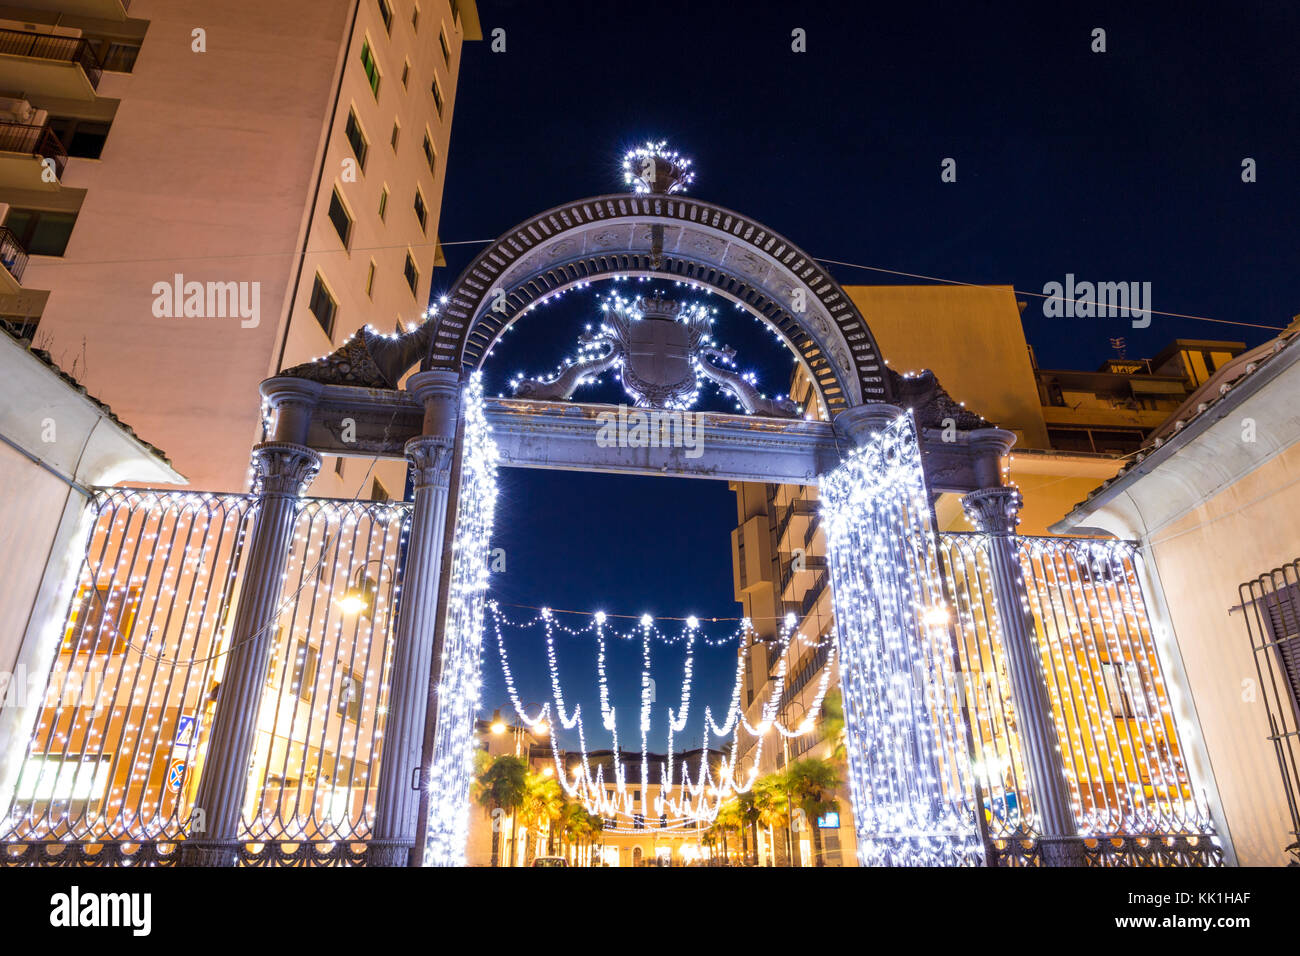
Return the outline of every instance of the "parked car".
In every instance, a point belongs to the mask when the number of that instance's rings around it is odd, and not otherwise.
[[[555,856],[539,856],[533,860],[532,866],[537,867],[567,867],[569,864],[566,858]]]

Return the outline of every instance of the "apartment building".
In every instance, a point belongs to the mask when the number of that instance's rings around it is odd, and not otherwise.
[[[366,323],[389,333],[422,321],[439,257],[437,232],[463,44],[481,36],[474,2],[439,0],[27,0],[0,8],[0,318],[11,331],[34,342],[169,454],[193,487],[217,491],[245,490],[249,449],[262,433],[256,385],[279,370],[330,352]],[[311,493],[325,496],[401,497],[405,478],[399,462],[370,472],[368,458],[326,461]]]
[[[1079,499],[1120,470],[1123,460],[1179,409],[1207,379],[1246,348],[1243,343],[1177,339],[1151,360],[1110,359],[1096,371],[1041,369],[1025,339],[1019,304],[1011,287],[850,286],[845,289],[869,321],[883,353],[899,372],[930,368],[951,396],[1018,437],[1009,462],[1010,477],[1024,493],[1020,533],[1041,534]],[[813,713],[823,686],[839,687],[838,667],[830,653],[833,620],[826,545],[814,486],[732,483],[737,501],[737,526],[732,535],[734,594],[754,623],[755,636],[745,653],[742,701],[751,725],[759,725],[782,662],[786,677],[777,697],[776,718],[784,727],[798,727]],[[809,733],[787,739],[768,732],[760,752],[755,738],[741,734],[740,766],[772,774],[800,757],[828,757],[834,744],[820,715]],[[855,859],[851,807],[846,790],[839,794],[838,828],[823,834],[829,849],[835,841],[846,866]],[[943,494],[933,503],[940,530],[971,530],[957,495]],[[794,399],[814,408],[810,381],[798,373],[789,392]],[[795,634],[787,640],[782,637],[783,623],[792,614]],[[784,850],[778,840],[772,850],[780,863]]]

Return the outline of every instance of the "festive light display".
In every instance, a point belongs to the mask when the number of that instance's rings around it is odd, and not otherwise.
[[[438,707],[429,790],[428,836],[425,851],[426,866],[464,866],[468,834],[469,794],[475,744],[474,725],[479,700],[481,648],[485,593],[488,587],[489,541],[493,526],[497,491],[496,474],[498,452],[484,414],[481,373],[475,373],[465,389],[461,411],[464,419],[460,485],[440,675],[437,690]]]
[[[928,558],[933,532],[914,423],[909,412],[895,421],[821,480],[820,494],[829,550],[836,632],[845,664],[841,672],[852,797],[860,863],[864,865],[946,865],[982,862],[982,848],[973,815],[971,771],[961,710],[952,706],[947,691],[954,686],[957,662],[938,614],[928,613],[942,589],[937,570]]]
[[[588,810],[612,820],[636,818],[620,745],[617,712],[611,703],[606,667],[608,638],[636,644],[641,660],[637,715],[641,736],[639,781],[660,784],[654,811],[688,827],[711,823],[723,802],[735,793],[748,791],[758,775],[758,760],[739,781],[735,776],[735,764],[741,730],[758,739],[757,754],[761,756],[763,738],[773,733],[793,738],[812,731],[827,691],[832,667],[828,665],[820,676],[812,705],[798,727],[788,728],[776,718],[785,685],[785,649],[796,639],[815,650],[830,642],[814,643],[796,632],[793,614],[784,619],[776,648],[782,660],[757,726],[749,724],[740,708],[745,640],[753,634],[751,623],[743,618],[729,635],[718,637],[705,634],[697,617],[686,617],[677,633],[662,628],[647,614],[632,628],[623,631],[609,626],[610,615],[598,611],[581,627],[564,625],[549,607],[527,620],[510,620],[496,602],[488,602],[508,695],[522,724],[550,737],[556,776],[568,795],[581,801]],[[686,727],[691,708],[695,646],[697,642],[712,646],[737,646],[737,665],[725,719],[720,724],[706,705],[702,722],[706,733],[731,743],[716,769],[709,764],[707,746],[693,768],[688,762],[678,763],[673,741]],[[612,738],[612,795],[606,784],[603,765],[593,769],[580,704],[569,710],[560,681],[555,648],[556,634],[594,640],[602,726]],[[507,627],[523,633],[541,629],[545,635],[547,659],[553,700],[530,715],[519,697],[504,635]],[[654,706],[650,698],[652,650],[655,645],[678,645],[686,651],[678,704],[666,708],[667,751],[662,761],[651,762],[647,737],[654,723]],[[578,732],[577,772],[565,773],[555,723]],[[834,663],[835,649],[831,644],[829,662]],[[558,721],[549,719],[552,712],[560,716]]]
[[[671,194],[684,191],[694,182],[695,174],[692,170],[692,160],[667,147],[667,141],[648,141],[648,142],[627,152],[624,157],[622,165],[624,182],[638,193],[657,192]]]

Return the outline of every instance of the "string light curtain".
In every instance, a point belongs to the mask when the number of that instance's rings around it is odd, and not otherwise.
[[[485,595],[489,584],[489,543],[493,527],[497,489],[498,452],[484,413],[481,373],[475,373],[465,388],[462,407],[464,437],[449,592],[437,695],[437,712],[428,804],[429,809],[425,864],[431,866],[465,866],[470,806],[470,788],[475,747],[474,726],[480,691],[480,664]]]
[[[861,865],[977,865],[983,862],[983,846],[976,827],[967,729],[961,709],[951,705],[949,690],[956,685],[959,663],[948,632],[940,571],[933,558],[934,533],[914,422],[909,412],[897,419],[820,481],[820,496],[828,543],[836,636],[839,645],[850,782],[859,859]]]

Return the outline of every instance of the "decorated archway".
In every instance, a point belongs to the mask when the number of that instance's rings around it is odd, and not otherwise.
[[[1136,572],[1119,545],[1029,545],[1014,534],[1020,495],[1003,481],[1002,460],[1015,438],[952,401],[929,373],[903,377],[887,369],[864,318],[841,287],[804,250],[752,218],[681,194],[691,178],[688,162],[655,142],[628,155],[628,193],[578,200],[536,215],[495,239],[461,274],[431,321],[396,336],[365,328],[332,354],[263,382],[271,439],[254,446],[257,489],[240,526],[241,579],[192,806],[203,809],[201,829],[175,813],[182,861],[199,864],[357,858],[372,866],[462,862],[496,467],[554,468],[819,486],[822,496],[859,860],[864,863],[911,864],[1037,862],[1213,860],[1212,831],[1176,757],[1182,747],[1162,713],[1162,688]],[[664,280],[724,296],[772,327],[806,370],[829,421],[745,401],[745,414],[697,413],[703,458],[672,441],[636,447],[599,440],[611,407],[572,401],[571,382],[540,381],[523,397],[486,399],[476,374],[506,328],[541,302],[579,284],[628,276]],[[368,767],[357,820],[342,829],[294,809],[274,840],[247,823],[248,777],[272,660],[290,660],[282,626],[285,573],[298,546],[315,571],[326,549],[300,532],[305,489],[325,454],[406,459],[415,500],[367,519],[386,528],[381,549],[360,548],[343,576],[361,601],[378,604],[385,584],[396,623],[373,624],[374,640],[353,643],[383,655],[383,678],[354,668],[346,676],[347,698],[322,705],[344,721],[357,700],[372,700],[378,767]],[[615,321],[595,362],[622,362],[637,380],[623,385],[636,404],[672,427],[685,378],[718,373],[701,365],[699,313],[646,294]],[[1163,791],[1147,800],[1089,776],[1097,764],[1087,749],[1067,773],[1063,760],[1075,737],[1122,750],[1102,712],[1110,692],[1090,676],[1122,661],[1139,675],[1123,706],[1144,712],[1128,763],[1154,752]],[[962,538],[936,532],[932,503],[938,492],[959,492],[976,531]],[[312,634],[295,644],[304,663],[280,690],[297,709]],[[991,667],[1000,713],[986,712],[987,693],[964,674]],[[1087,628],[1111,629],[1104,647],[1077,638]],[[987,768],[1004,764],[1025,782],[992,780]],[[321,620],[322,633],[337,631],[336,615]],[[1046,587],[1031,592],[1026,571]]]

